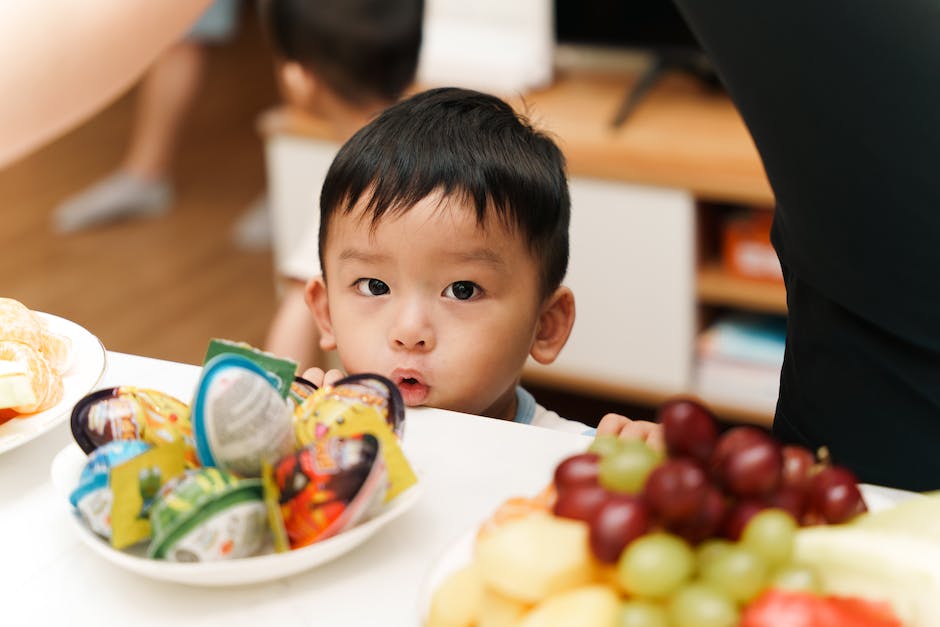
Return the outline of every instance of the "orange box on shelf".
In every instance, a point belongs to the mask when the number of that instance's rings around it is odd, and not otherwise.
[[[764,210],[750,210],[726,220],[723,226],[722,241],[722,264],[728,272],[742,278],[762,280],[783,283],[782,273],[776,253],[770,242],[770,230],[773,216],[772,212]]]

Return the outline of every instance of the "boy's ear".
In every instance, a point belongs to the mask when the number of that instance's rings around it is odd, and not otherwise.
[[[285,98],[289,103],[304,108],[311,108],[318,86],[316,77],[307,70],[300,64],[294,61],[284,61],[279,64],[277,72]]]
[[[336,350],[336,343],[333,331],[328,301],[327,290],[323,277],[321,275],[311,279],[305,286],[305,300],[317,323],[320,333],[319,345],[322,350]]]
[[[557,357],[569,338],[575,318],[575,306],[573,292],[565,286],[560,286],[544,303],[540,314],[533,344],[530,350],[530,355],[539,363],[545,365],[552,363]]]

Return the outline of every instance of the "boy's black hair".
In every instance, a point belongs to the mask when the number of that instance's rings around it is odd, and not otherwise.
[[[484,226],[490,209],[502,224],[522,235],[541,266],[540,288],[545,297],[561,284],[567,270],[570,203],[563,154],[550,137],[534,129],[530,123],[499,98],[467,89],[441,88],[420,93],[389,108],[349,139],[331,163],[322,189],[319,240],[321,266],[326,273],[323,256],[332,214],[349,214],[362,195],[370,195],[366,211],[371,213],[373,226],[387,213],[403,213],[433,192],[443,192],[444,198],[461,194],[474,205],[479,225]]]
[[[262,6],[270,37],[277,52],[282,57],[299,63],[314,73],[342,97],[356,105],[367,105],[377,100],[392,102],[398,99],[414,78],[422,36],[423,0],[268,0]]]

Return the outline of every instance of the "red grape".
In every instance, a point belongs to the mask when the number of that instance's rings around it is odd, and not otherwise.
[[[687,456],[704,463],[709,459],[717,439],[717,426],[714,418],[707,408],[696,402],[688,399],[677,399],[665,402],[657,411],[657,421],[663,425],[663,436],[668,454],[672,457],[680,457]]]
[[[782,457],[780,446],[769,436],[754,428],[740,427],[725,434],[719,442],[713,457],[714,464],[713,469],[716,476],[729,492],[740,497],[760,497],[770,494],[779,487],[782,469]]]
[[[727,458],[733,453],[757,441],[768,437],[763,431],[754,427],[743,426],[732,428],[719,437],[712,454],[709,459],[709,469],[714,475],[724,463]]]
[[[735,542],[739,540],[742,532],[751,518],[759,512],[768,507],[767,505],[759,501],[749,499],[739,501],[731,507],[723,523],[723,535],[727,538]]]
[[[809,497],[812,510],[830,524],[836,524],[848,521],[858,514],[865,512],[867,508],[857,484],[854,474],[846,468],[839,466],[827,466],[818,472],[812,479],[809,489]]]
[[[553,513],[557,516],[589,522],[603,503],[607,500],[610,495],[608,491],[598,484],[574,484],[560,492],[553,508]]]
[[[692,544],[697,544],[715,535],[721,527],[728,510],[728,505],[721,491],[712,486],[706,486],[705,496],[702,506],[691,519],[678,523],[668,525],[669,530],[683,538]]]
[[[639,497],[627,494],[614,494],[600,506],[590,523],[589,532],[589,543],[594,556],[602,562],[611,563],[617,562],[623,550],[631,541],[645,533],[649,528],[649,517],[647,507]]]
[[[585,484],[597,484],[598,466],[600,458],[596,453],[583,453],[566,458],[555,468],[554,481],[556,488],[560,493],[571,486]]]
[[[680,458],[667,460],[652,470],[646,481],[643,493],[644,499],[654,514],[667,523],[679,523],[691,519],[704,504],[708,482],[704,472],[694,461]]]
[[[779,508],[789,513],[794,519],[798,521],[802,520],[807,509],[808,505],[808,497],[807,492],[794,487],[782,486],[779,490],[770,494],[764,499],[764,503],[771,507]]]
[[[815,457],[811,451],[804,447],[795,445],[787,445],[782,448],[783,463],[781,485],[785,488],[794,488],[802,491],[807,489],[811,478],[811,471],[816,462]]]

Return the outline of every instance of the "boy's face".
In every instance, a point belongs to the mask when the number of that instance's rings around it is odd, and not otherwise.
[[[344,368],[350,373],[367,372],[382,374],[398,385],[407,406],[431,406],[463,412],[512,419],[515,409],[515,387],[529,352],[543,364],[552,361],[569,334],[575,311],[570,291],[562,287],[546,300],[541,299],[538,266],[522,237],[507,230],[492,216],[483,230],[478,226],[474,209],[460,198],[446,198],[442,204],[434,193],[403,214],[384,216],[373,231],[370,217],[362,219],[363,198],[349,215],[333,215],[323,256],[327,280],[315,279],[308,284],[308,300],[320,326],[323,349],[337,348]]]

